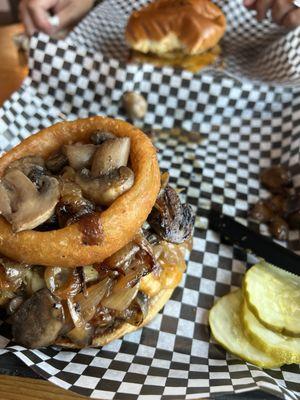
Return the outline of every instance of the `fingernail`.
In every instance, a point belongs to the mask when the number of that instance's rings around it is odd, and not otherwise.
[[[53,27],[58,27],[60,23],[59,17],[58,15],[54,15],[48,18],[48,20],[49,24]]]

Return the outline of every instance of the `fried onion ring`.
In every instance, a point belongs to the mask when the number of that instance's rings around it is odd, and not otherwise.
[[[156,151],[150,140],[138,129],[123,121],[102,117],[93,117],[70,122],[64,122],[53,125],[28,138],[4,155],[0,160],[0,177],[4,172],[7,166],[16,160],[31,155],[39,155],[46,159],[63,145],[78,142],[88,142],[91,134],[98,130],[108,131],[119,137],[130,137],[131,141],[130,160],[135,176],[134,186],[121,196],[105,211],[97,214],[103,230],[103,239],[98,245],[84,245],[79,225],[75,223],[65,228],[46,232],[30,230],[14,233],[10,225],[4,218],[0,216],[0,253],[12,259],[30,264],[49,266],[73,267],[98,263],[116,252],[130,241],[145,221],[153,206],[157,197],[160,186],[160,173],[156,155]]]

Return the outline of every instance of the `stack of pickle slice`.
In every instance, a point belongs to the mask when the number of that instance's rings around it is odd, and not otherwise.
[[[230,352],[249,362],[262,368],[275,368],[285,364],[300,363],[300,277],[262,261],[249,269],[245,276],[242,289],[232,292],[218,300],[209,313],[209,322],[213,336],[217,342]]]

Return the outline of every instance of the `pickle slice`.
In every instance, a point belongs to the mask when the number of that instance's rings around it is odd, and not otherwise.
[[[288,336],[300,337],[300,277],[299,277],[263,261],[249,269],[245,276],[244,285],[244,292],[248,307],[264,326],[272,330]]]
[[[266,353],[272,355],[280,360],[284,364],[300,363],[300,338],[290,337],[272,331],[268,329],[262,324],[259,321],[249,309],[245,300],[244,302],[242,312],[242,319],[245,331],[247,336],[254,345]]]
[[[213,336],[220,345],[230,352],[251,363],[263,368],[273,368],[282,365],[280,361],[274,357],[260,350],[250,343],[244,333],[240,317],[241,310],[243,303],[243,294],[241,289],[238,290],[223,297],[214,305],[209,314],[209,322]]]

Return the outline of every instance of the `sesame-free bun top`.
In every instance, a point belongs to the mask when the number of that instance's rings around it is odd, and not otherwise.
[[[143,53],[154,53],[162,56],[169,53],[179,52],[188,55],[193,55],[200,54],[214,47],[224,35],[226,27],[226,20],[224,15],[220,9],[209,0],[157,0],[137,11],[133,12],[130,17],[126,29],[126,40],[130,47]]]

